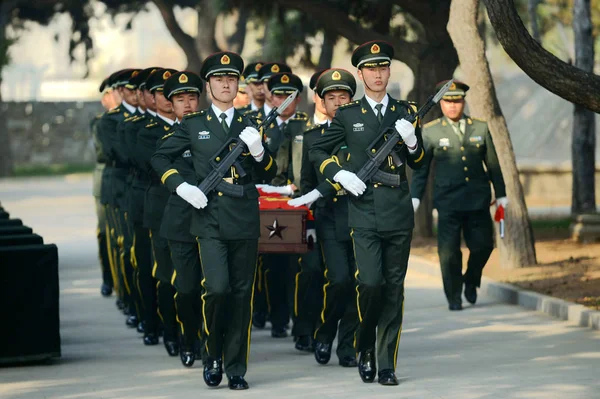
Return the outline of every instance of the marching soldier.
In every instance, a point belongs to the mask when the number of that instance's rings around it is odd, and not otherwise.
[[[107,297],[111,295],[114,287],[113,271],[112,260],[109,253],[109,246],[107,230],[106,211],[101,202],[101,193],[102,177],[107,159],[103,151],[101,142],[98,138],[97,127],[98,122],[104,114],[100,114],[91,121],[90,126],[96,150],[96,165],[93,176],[93,194],[95,198],[96,206],[96,212],[98,220],[97,229],[97,235],[99,251],[99,257],[102,275],[102,281],[101,292],[102,296]],[[101,83],[100,90],[102,96],[101,103],[107,112],[119,105],[114,100],[109,83],[109,78],[107,78]]]
[[[105,113],[98,123],[98,136],[107,159],[106,167],[103,174],[101,192],[101,202],[106,205],[106,212],[110,236],[110,242],[115,271],[120,289],[117,305],[127,316],[135,314],[135,306],[130,297],[131,289],[130,281],[127,277],[131,275],[131,265],[125,254],[123,231],[126,227],[124,223],[124,212],[120,207],[123,203],[122,197],[125,178],[128,172],[128,165],[123,161],[122,156],[119,152],[120,144],[118,133],[118,126],[136,111],[135,105],[136,101],[135,91],[125,88],[135,69],[125,69],[111,75],[110,80],[114,91],[118,91],[119,96],[122,100],[119,106]]]
[[[312,337],[316,324],[320,299],[320,263],[319,252],[315,249],[302,256],[278,255],[263,256],[266,268],[265,277],[271,313],[272,337],[286,336],[285,327],[289,318],[285,303],[285,285],[280,283],[285,279],[284,273],[287,272],[283,266],[288,263],[293,274],[293,300],[292,313],[294,321],[292,333],[296,339],[295,348],[302,351],[313,351]],[[275,154],[278,166],[277,175],[265,186],[261,187],[265,193],[275,193],[288,196],[299,196],[302,162],[303,135],[308,119],[305,115],[298,116],[296,109],[301,97],[297,97],[277,120],[277,126],[273,123],[266,132],[266,139],[269,150]],[[303,92],[303,83],[299,77],[290,73],[279,73],[271,76],[268,83],[273,105],[278,107],[293,91]],[[307,231],[307,239],[316,243],[316,231],[310,227]]]
[[[138,323],[138,331],[143,332],[146,307],[141,296],[140,275],[144,273],[149,274],[152,268],[152,251],[148,228],[143,227],[143,216],[145,193],[150,183],[150,178],[145,167],[137,162],[137,138],[140,130],[153,121],[153,116],[155,108],[154,100],[150,98],[149,93],[145,86],[147,78],[159,68],[153,67],[142,70],[134,79],[133,84],[137,86],[138,110],[139,114],[130,121],[125,123],[123,134],[124,145],[131,168],[131,182],[129,190],[128,209],[128,221],[131,226],[132,236],[131,251],[131,261],[134,271],[134,283],[139,299],[139,308],[140,323]],[[150,306],[151,311],[156,312],[156,306]]]
[[[175,291],[172,285],[173,267],[171,256],[167,240],[160,235],[161,224],[165,207],[169,197],[169,192],[162,184],[160,179],[152,169],[150,162],[152,156],[156,149],[161,137],[171,132],[176,120],[172,104],[165,97],[163,93],[164,84],[169,77],[178,71],[171,69],[158,69],[147,79],[145,89],[149,91],[153,96],[157,112],[157,117],[138,132],[137,149],[138,163],[144,166],[150,176],[150,184],[146,192],[144,205],[143,226],[149,230],[154,260],[154,265],[151,276],[141,269],[140,284],[145,306],[148,310],[146,312],[144,344],[149,345],[158,344],[156,310],[163,323],[163,344],[169,356],[177,356],[179,352],[178,332],[174,299]],[[156,309],[155,301],[159,302]]]
[[[288,73],[292,73],[291,69],[288,65],[281,63],[264,63],[260,68],[258,72],[257,80],[262,84],[262,93],[264,93],[265,99],[263,106],[259,108],[258,112],[257,117],[260,118],[267,116],[270,112],[273,107],[272,102],[272,96],[268,86],[268,83],[271,76],[275,74],[287,72]]]
[[[365,85],[365,96],[361,99],[340,107],[330,126],[320,138],[316,140],[309,151],[310,159],[318,166],[321,173],[332,182],[338,183],[354,196],[349,201],[348,223],[351,228],[356,260],[357,295],[359,322],[356,334],[355,348],[359,354],[359,373],[363,382],[373,382],[379,364],[378,382],[383,385],[398,385],[395,370],[403,315],[404,285],[414,224],[414,215],[405,170],[407,165],[414,169],[420,167],[424,156],[420,130],[402,118],[416,111],[407,103],[393,99],[387,94],[386,89],[390,74],[390,64],[394,53],[392,45],[382,41],[373,41],[358,46],[352,54],[352,63],[358,70],[358,77]],[[382,167],[382,172],[387,174],[386,184],[376,181],[362,182],[355,173],[369,160],[365,151],[375,139],[383,140],[382,134],[388,128],[397,130],[402,139]],[[331,154],[341,144],[347,144],[348,157],[343,169]]]
[[[348,200],[346,191],[323,176],[317,167],[308,161],[308,153],[314,142],[323,135],[339,107],[349,103],[356,92],[356,81],[350,72],[342,69],[330,69],[321,74],[315,87],[321,105],[325,109],[328,120],[324,125],[316,125],[304,133],[302,174],[301,183],[303,196],[289,201],[289,205],[298,206],[315,204],[314,211],[318,237],[323,257],[325,282],[323,286],[324,300],[320,315],[321,324],[315,332],[315,357],[318,363],[327,365],[331,356],[332,344],[339,330],[338,343],[336,353],[342,367],[357,367],[356,355],[353,345],[354,334],[358,323],[358,316],[355,297],[355,263],[348,223]],[[343,165],[347,159],[346,145],[342,145],[339,150],[334,150],[337,160]]]
[[[161,236],[167,239],[175,272],[172,280],[176,291],[175,301],[181,336],[180,358],[184,366],[190,367],[194,364],[196,355],[195,348],[200,332],[201,310],[201,269],[198,248],[195,238],[190,232],[190,226],[194,207],[172,191],[165,208],[160,231]],[[175,114],[179,121],[183,121],[184,116],[197,111],[203,84],[201,78],[197,75],[187,71],[173,74],[165,83],[163,91],[166,98],[172,103]],[[176,169],[184,180],[191,185],[198,185],[192,162],[190,151],[185,151],[181,157],[176,158],[171,166]],[[161,144],[167,142],[175,132],[171,132],[162,137]]]
[[[260,231],[258,199],[259,195],[252,181],[251,175],[256,175],[263,179],[272,179],[278,167],[263,145],[262,136],[254,127],[247,127],[248,120],[235,110],[233,102],[237,92],[238,80],[243,68],[243,61],[239,55],[229,52],[220,52],[207,57],[202,66],[201,75],[206,82],[213,102],[209,109],[187,115],[181,125],[153,156],[152,164],[167,187],[199,210],[193,212],[190,231],[197,239],[203,276],[202,312],[206,339],[206,359],[203,376],[207,386],[218,386],[222,380],[223,366],[229,380],[229,389],[247,389],[248,385],[244,378],[249,354],[253,288]],[[197,181],[201,183],[211,171],[211,159],[219,163],[220,157],[215,155],[229,139],[239,139],[247,145],[248,152],[241,155],[238,163],[248,173],[244,178],[236,167],[232,167],[229,183],[243,187],[243,197],[239,198],[215,191],[204,193],[197,187],[186,182],[177,169],[172,168],[173,162],[187,151],[191,151]]]
[[[508,203],[504,182],[495,148],[486,122],[472,118],[464,114],[465,96],[469,86],[456,80],[439,103],[444,116],[425,125],[423,135],[425,155],[422,168],[414,173],[412,179],[413,205],[417,210],[426,185],[431,163],[434,158],[434,206],[438,211],[438,253],[440,261],[445,294],[448,301],[450,310],[462,310],[461,292],[464,282],[464,295],[469,303],[475,304],[483,269],[493,249],[493,225],[489,211],[491,198],[490,181],[493,185],[497,204],[506,207]],[[463,277],[462,270],[461,232],[470,251],[467,270]],[[438,88],[444,85],[447,81],[438,84]]]
[[[264,62],[258,61],[247,65],[242,74],[245,80],[251,100],[251,102],[245,107],[237,111],[246,115],[249,112],[256,112],[263,107],[265,100],[265,95],[263,85],[258,78],[258,73]]]
[[[321,97],[317,94],[316,88],[318,80],[321,75],[327,69],[320,69],[315,72],[311,77],[309,83],[309,87],[313,92],[313,101],[315,105],[315,110],[313,114],[312,120],[308,122],[310,122],[311,126],[318,126],[324,124],[328,122],[328,117],[327,112],[323,104]]]

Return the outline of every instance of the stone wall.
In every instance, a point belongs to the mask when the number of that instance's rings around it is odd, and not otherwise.
[[[11,141],[12,152],[16,165],[26,165],[75,164],[92,164],[95,160],[94,148],[90,130],[90,122],[94,116],[102,112],[102,107],[99,102],[8,102],[3,104],[7,118],[7,126]]]

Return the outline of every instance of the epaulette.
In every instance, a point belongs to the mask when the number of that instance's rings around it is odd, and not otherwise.
[[[172,132],[167,134],[162,137],[161,140],[163,140],[173,135],[175,133],[174,131]]]
[[[483,119],[479,118],[471,117],[470,118],[476,121],[487,123],[487,121]]]
[[[360,104],[360,100],[354,100],[356,101],[352,101],[349,103],[341,105],[339,108],[340,109],[353,108],[351,107],[358,106]]]
[[[152,128],[158,126],[158,123],[156,122],[152,122],[154,123],[151,123],[145,126],[145,128]]]
[[[97,114],[95,118],[98,119],[102,118],[102,116],[106,113],[100,113],[102,114]]]
[[[137,116],[132,122],[134,123],[138,123],[141,122],[146,119],[146,115],[141,115]]]
[[[438,118],[423,125],[424,128],[427,128],[435,125],[441,122],[442,118]]]
[[[302,112],[297,112],[294,118],[290,119],[292,121],[302,121],[304,122],[308,120],[308,116],[306,113]]]
[[[305,130],[303,134],[307,134],[315,131],[320,130],[323,128],[323,125],[313,125],[306,130]]]
[[[131,116],[125,119],[124,122],[131,122],[135,120],[138,116],[139,115],[133,115],[135,116]]]
[[[200,116],[205,114],[206,110],[201,110],[196,112],[190,113],[184,116],[184,119],[187,119],[196,116]]]
[[[108,111],[107,114],[110,114],[108,115],[119,113],[121,111],[120,107],[117,107],[113,109]]]
[[[258,111],[257,110],[249,109],[242,112],[243,117],[244,116],[248,116],[254,113],[258,114]],[[239,110],[238,111],[239,113]]]

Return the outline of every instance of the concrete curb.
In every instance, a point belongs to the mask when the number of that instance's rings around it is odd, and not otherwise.
[[[484,276],[481,285],[479,292],[504,303],[520,306],[530,310],[539,311],[548,315],[582,327],[600,330],[600,311],[595,311],[582,305],[566,301],[549,296],[522,289],[510,284],[498,282]],[[417,262],[410,262],[410,267],[415,269],[419,272],[441,278],[441,272],[438,264],[416,255],[411,255],[410,258]]]

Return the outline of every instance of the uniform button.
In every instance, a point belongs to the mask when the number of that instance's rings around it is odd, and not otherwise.
[[[465,161],[466,161],[466,156],[462,156],[462,160]]]
[[[337,198],[333,198],[333,202],[337,202],[339,200]]]
[[[461,151],[464,151],[464,147],[462,145],[460,148]]]
[[[378,186],[378,184],[374,184],[374,188],[377,188]]]
[[[395,170],[396,168],[393,164],[390,168],[391,170]]]
[[[480,144],[476,144],[476,147],[479,148],[480,146]]]
[[[376,153],[376,149],[371,149],[372,154],[373,153]]]
[[[469,181],[469,177],[466,177],[465,180],[466,181],[468,182]]]
[[[467,171],[469,169],[466,167],[464,167],[464,171]]]
[[[220,157],[216,157],[215,159],[218,163],[221,159]]]
[[[222,192],[218,192],[218,196],[223,196],[223,193]]]
[[[234,174],[234,177],[237,179],[240,177],[239,174]]]

